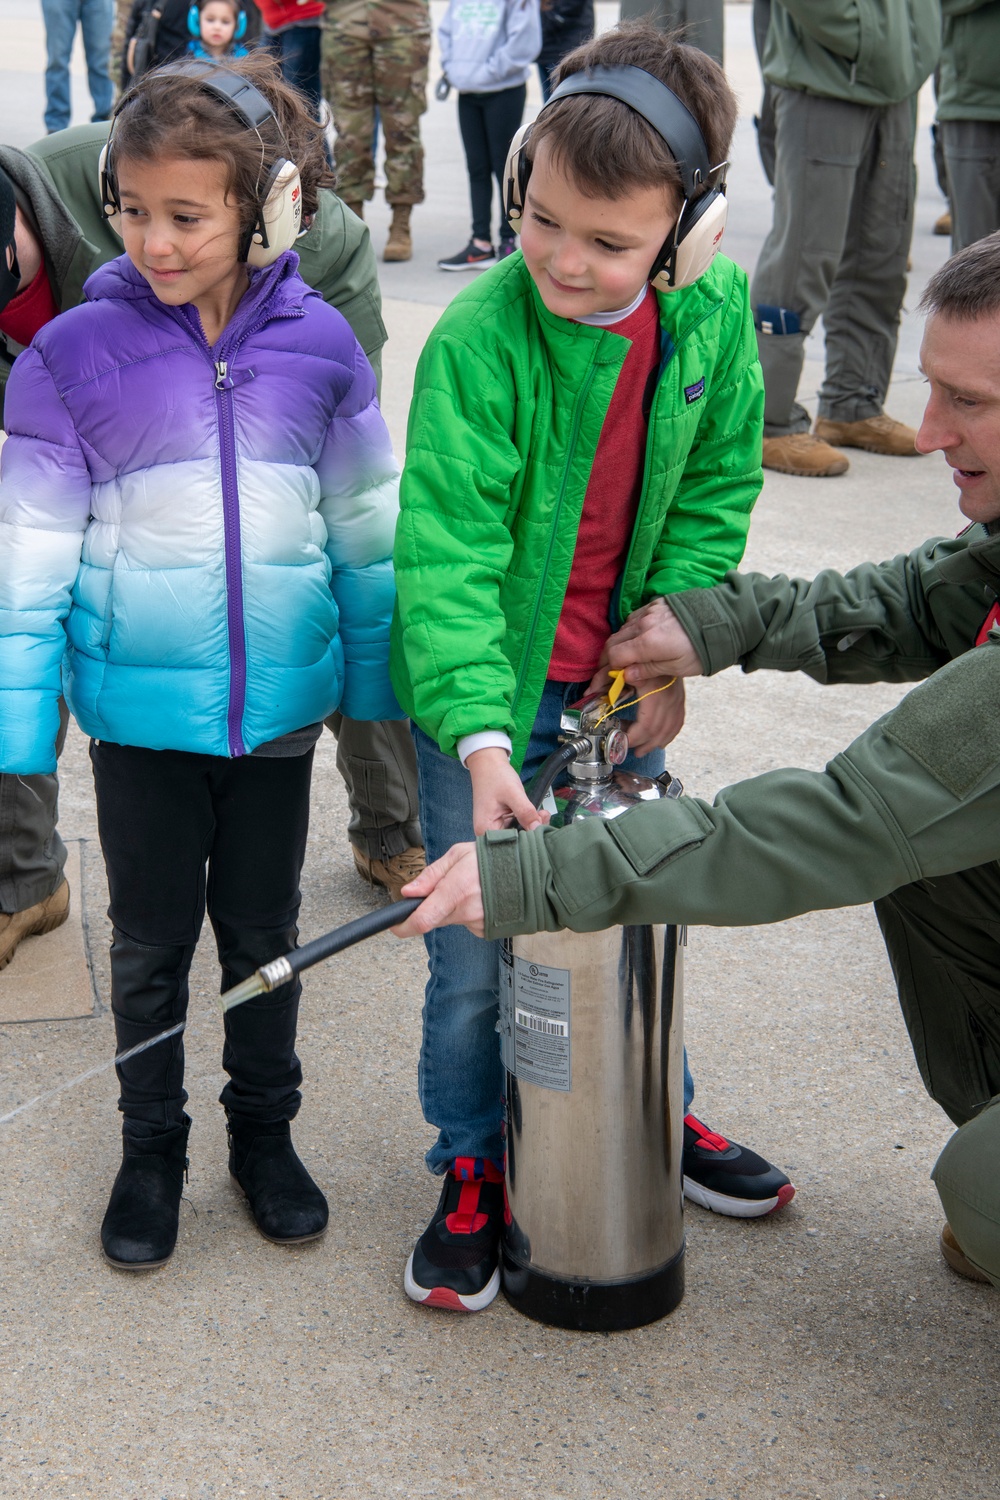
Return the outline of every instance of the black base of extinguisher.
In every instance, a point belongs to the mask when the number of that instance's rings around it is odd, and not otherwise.
[[[511,1255],[506,1245],[502,1245],[502,1284],[506,1298],[516,1310],[534,1320],[553,1326],[583,1331],[609,1331],[630,1329],[654,1322],[670,1313],[682,1300],[684,1292],[684,1244],[677,1255],[659,1269],[638,1278],[605,1282],[560,1278],[523,1265]]]

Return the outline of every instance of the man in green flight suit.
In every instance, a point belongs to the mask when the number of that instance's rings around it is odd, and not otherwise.
[[[457,921],[488,938],[564,928],[587,932],[620,923],[669,922],[733,926],[773,922],[808,911],[874,901],[920,1071],[928,1090],[957,1126],[932,1173],[947,1215],[941,1247],[949,1264],[967,1276],[1000,1285],[1000,603],[1000,233],[962,250],[932,278],[922,303],[929,314],[921,354],[931,393],[917,440],[921,452],[943,451],[961,494],[960,508],[971,523],[956,539],[932,539],[904,557],[804,580],[732,572],[717,587],[679,592],[648,604],[609,642],[608,663],[641,692],[647,677],[712,675],[730,666],[804,672],[822,683],[926,680],[819,772],[783,769],[727,787],[712,804],[690,797],[643,804],[613,821],[585,820],[563,829],[501,830],[454,848],[403,891],[429,898],[399,930],[404,937]]]

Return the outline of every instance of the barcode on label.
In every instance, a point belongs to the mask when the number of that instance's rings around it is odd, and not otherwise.
[[[516,1024],[529,1030],[547,1035],[564,1038],[568,1036],[568,1026],[566,1022],[557,1020],[549,1020],[533,1013],[517,1009],[516,1014]]]

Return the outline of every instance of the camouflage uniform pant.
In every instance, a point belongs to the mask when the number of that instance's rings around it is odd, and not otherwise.
[[[391,206],[423,202],[423,154],[418,121],[427,106],[426,94],[431,35],[428,0],[333,0],[327,8],[323,47],[323,90],[332,107],[337,138],[335,152],[339,196],[349,203],[368,201],[374,192],[374,163],[372,148],[377,110],[386,139],[386,200]]]

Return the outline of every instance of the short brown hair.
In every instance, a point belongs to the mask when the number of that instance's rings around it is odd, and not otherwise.
[[[527,153],[530,161],[541,141],[548,140],[552,153],[587,197],[615,197],[636,189],[663,185],[678,201],[683,194],[678,166],[660,134],[627,104],[605,95],[578,95],[561,100],[544,109],[531,131]],[[554,86],[576,73],[599,67],[639,67],[657,77],[686,105],[701,129],[712,168],[726,161],[737,117],[737,101],[721,68],[707,54],[680,40],[680,33],[665,33],[646,21],[626,22],[566,55],[553,76]]]
[[[113,172],[123,158],[147,162],[163,156],[220,161],[227,167],[226,195],[239,206],[241,231],[248,232],[257,218],[259,185],[280,157],[294,161],[300,172],[304,216],[316,214],[319,188],[335,186],[324,152],[321,128],[310,117],[300,95],[283,81],[276,61],[260,50],[225,64],[226,70],[249,79],[268,102],[276,118],[261,125],[259,132],[249,129],[226,102],[204,88],[192,73],[173,71],[169,66],[144,73],[123,100],[114,119],[111,151]]]
[[[975,242],[953,256],[932,276],[921,298],[919,309],[930,314],[938,314],[964,321],[971,321],[1000,312],[1000,233],[994,233]]]

